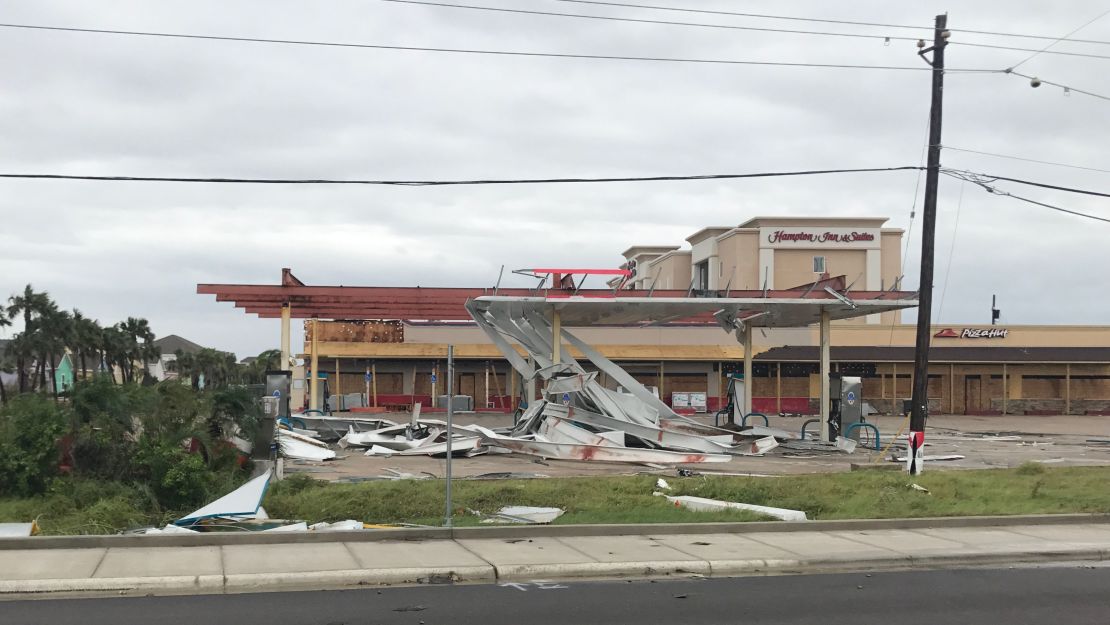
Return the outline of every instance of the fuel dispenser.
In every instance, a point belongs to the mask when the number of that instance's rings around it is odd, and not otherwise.
[[[860,437],[859,428],[850,428],[852,424],[864,422],[862,395],[862,378],[853,376],[844,376],[838,373],[830,373],[828,382],[830,403],[826,434],[829,441],[834,441],[848,430],[848,437],[858,441]]]
[[[290,395],[292,375],[291,371],[267,371],[265,375],[265,395],[262,402],[263,414],[253,445],[252,457],[256,459],[266,459],[270,457],[270,450],[273,440],[276,419],[284,418],[288,419],[290,415]]]
[[[747,391],[745,381],[742,374],[733,374],[729,378],[726,394],[727,401],[726,405],[716,412],[714,416],[714,425],[718,425],[718,420],[721,416],[725,416],[727,420],[726,422],[735,425],[739,425],[742,421],[744,416],[743,412],[743,408]]]

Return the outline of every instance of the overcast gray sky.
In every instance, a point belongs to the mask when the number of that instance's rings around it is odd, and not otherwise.
[[[929,72],[706,65],[513,57],[291,46],[0,29],[0,172],[116,175],[416,179],[630,176],[919,165],[929,105]],[[735,225],[754,215],[882,215],[895,227],[909,228],[918,174],[902,172],[767,180],[422,188],[250,186],[0,180],[0,296],[30,284],[108,324],[130,315],[147,317],[158,335],[174,333],[245,357],[278,344],[278,322],[256,319],[194,291],[198,282],[275,283],[286,265],[308,284],[482,286],[495,282],[498,269],[546,265],[616,266],[631,244],[676,244],[705,225]],[[0,0],[3,23],[434,47],[922,67],[914,43],[507,14],[366,0],[171,2]],[[937,235],[937,304],[940,323],[986,322],[991,294],[997,292],[1007,324],[1105,323],[1110,297],[1102,286],[1110,226],[988,194],[958,181],[942,176]],[[1110,102],[1001,74],[948,74],[943,142],[950,146],[1109,169]],[[644,0],[646,4],[919,25],[927,37],[935,14],[950,9],[949,27],[1060,36],[1104,12],[1107,3],[1088,0],[1045,2],[754,2],[735,0]],[[468,4],[667,20],[904,36],[911,31],[580,5],[550,0],[474,0]],[[1105,191],[1109,174],[947,151],[943,165]],[[1040,54],[1018,71],[1082,89],[1110,95],[1110,60]],[[1030,53],[953,45],[948,48],[948,67],[1005,69]],[[1110,216],[1108,200],[1010,184],[1004,189],[1075,210]],[[1040,48],[1050,42],[955,33],[951,41]],[[917,289],[921,194],[906,269],[906,287]],[[1076,38],[1110,40],[1109,15],[1078,32]],[[1051,49],[1110,55],[1110,46],[1063,43]]]

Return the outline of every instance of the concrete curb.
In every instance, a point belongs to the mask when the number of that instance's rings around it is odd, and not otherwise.
[[[299,588],[330,588],[400,584],[438,583],[432,580],[443,579],[443,583],[466,582],[497,582],[495,567],[489,565],[448,568],[419,567],[388,569],[362,569],[312,572],[304,573],[259,573],[226,575],[224,585],[226,591],[237,592]]]
[[[680,561],[597,562],[562,564],[531,564],[497,565],[496,569],[498,581],[533,580],[542,578],[565,579],[571,578],[626,577],[659,577],[689,575],[698,575],[709,576],[711,572],[710,564],[702,560],[686,560]]]
[[[1110,548],[1076,548],[1051,551],[913,556],[894,554],[890,557],[799,559],[704,560],[552,564],[487,565],[440,568],[363,569],[290,573],[262,573],[164,577],[92,578],[0,581],[0,595],[130,591],[139,590],[202,594],[291,590],[328,589],[397,584],[530,581],[538,579],[565,580],[580,578],[653,578],[675,576],[736,576],[865,572],[918,569],[961,568],[1044,562],[1110,561]]]
[[[0,595],[10,594],[77,592],[108,592],[142,590],[155,590],[181,592],[194,591],[198,594],[220,593],[225,586],[224,575],[200,575],[195,576],[124,577],[120,578],[87,578],[24,580],[0,580]]]
[[[0,538],[0,550],[19,549],[166,547],[279,544],[291,543],[366,542],[390,540],[411,540],[646,535],[818,531],[861,531],[866,530],[964,527],[999,527],[1019,525],[1057,525],[1110,523],[1110,514],[1045,515],[957,517],[935,517],[900,519],[835,520],[800,522],[693,523],[591,525],[569,525],[388,529],[356,532],[348,531],[330,531],[295,533],[204,533],[196,535],[159,535],[55,536],[20,538]]]

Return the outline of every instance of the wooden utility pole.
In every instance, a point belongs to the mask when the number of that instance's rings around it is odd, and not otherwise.
[[[932,81],[929,138],[924,202],[916,342],[907,461],[907,469],[912,475],[923,471],[923,453],[924,433],[928,412],[928,375],[931,334],[931,314],[934,264],[935,230],[940,162],[945,52],[948,36],[946,15],[938,15],[935,20],[934,45],[918,52],[924,58],[925,53],[932,52]]]

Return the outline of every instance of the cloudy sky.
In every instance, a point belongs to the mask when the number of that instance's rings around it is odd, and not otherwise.
[[[922,156],[929,101],[929,72],[776,67],[513,57],[137,37],[0,29],[0,172],[149,176],[443,179],[667,175],[918,165]],[[482,286],[495,282],[499,266],[616,266],[631,244],[675,244],[705,225],[735,225],[754,215],[877,215],[907,230],[916,203],[905,286],[917,289],[921,200],[914,171],[766,180],[424,188],[300,186],[296,187],[0,180],[0,296],[30,284],[108,324],[130,315],[147,317],[158,335],[173,333],[245,356],[277,345],[279,327],[194,293],[197,282],[274,283],[286,265],[308,284]],[[5,23],[410,46],[614,55],[923,67],[912,41],[832,37],[510,14],[365,0],[172,2],[0,0]],[[937,314],[941,323],[986,322],[992,293],[998,293],[1005,323],[1105,323],[1110,297],[1102,286],[1110,225],[1061,214],[942,178],[938,223]],[[1003,74],[952,73],[946,78],[944,145],[1110,170],[1110,102]],[[1060,37],[1108,9],[1090,0],[1023,2],[749,2],[738,0],[657,0],[646,4],[923,26],[921,31],[654,11],[543,0],[472,0],[474,5],[746,26],[926,37],[935,14],[950,9],[949,27]],[[947,151],[943,165],[1106,192],[1109,174]],[[1040,54],[1017,70],[1080,89],[1110,95],[1110,60]],[[1030,53],[953,44],[948,49],[949,68],[1006,69]],[[1110,216],[1108,200],[1009,184],[1000,188],[1071,209]],[[955,32],[951,41],[1035,49],[1050,42]],[[1110,41],[1109,15],[1080,30],[1074,37]],[[1062,42],[1051,49],[1110,55],[1110,46]]]

